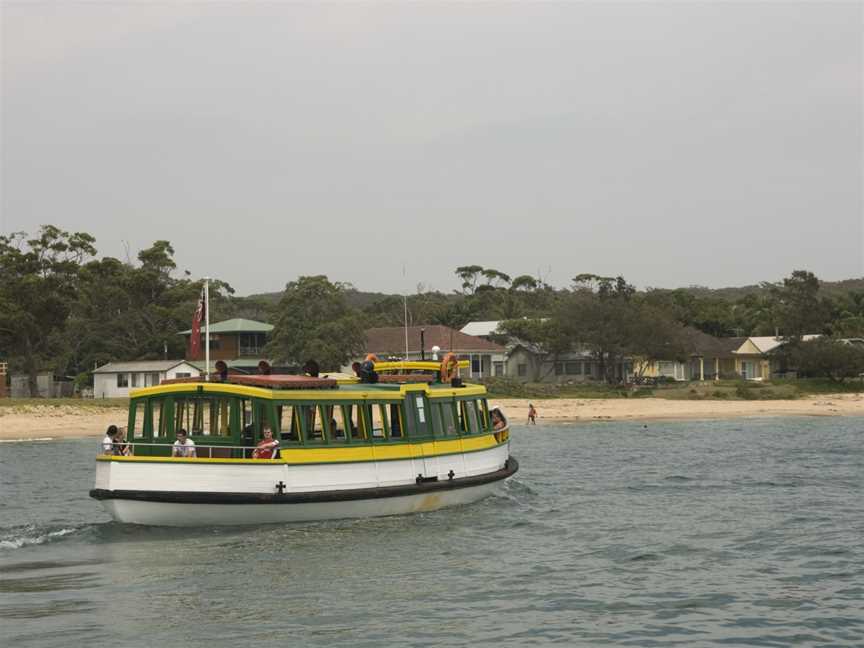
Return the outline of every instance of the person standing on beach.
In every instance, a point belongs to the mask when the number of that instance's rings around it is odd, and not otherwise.
[[[537,411],[534,407],[533,404],[529,403],[528,410],[528,424],[532,424],[536,425],[536,421]]]

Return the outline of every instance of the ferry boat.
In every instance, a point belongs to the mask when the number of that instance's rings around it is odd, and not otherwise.
[[[222,375],[220,379],[179,379],[131,392],[126,439],[96,457],[95,487],[90,492],[118,522],[147,525],[182,526],[261,524],[403,514],[474,502],[488,495],[518,470],[518,462],[509,453],[509,425],[503,411],[488,404],[485,386],[460,383],[445,359],[442,363],[418,362],[376,363],[363,379],[278,375]],[[174,450],[181,428],[194,443],[195,453]],[[265,433],[278,441],[278,450],[259,453]]]

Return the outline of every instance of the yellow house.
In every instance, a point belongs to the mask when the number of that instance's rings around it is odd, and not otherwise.
[[[678,381],[698,380],[702,381],[733,377],[739,373],[736,364],[737,358],[733,354],[746,341],[744,337],[719,338],[706,334],[689,326],[684,332],[687,337],[688,356],[686,360],[634,358],[633,363],[634,372],[638,375],[653,378],[663,377]]]
[[[777,373],[781,371],[778,359],[774,356],[774,352],[786,342],[785,338],[772,336],[756,336],[747,338],[738,349],[733,352],[735,356],[735,372],[746,380],[754,380],[758,381],[769,380]],[[819,335],[803,335],[802,340],[807,341],[820,337]]]

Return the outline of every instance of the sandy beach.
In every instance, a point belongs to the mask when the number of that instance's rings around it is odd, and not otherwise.
[[[128,410],[119,408],[76,406],[27,405],[22,407],[6,406],[0,408],[0,441],[94,437],[101,437],[110,423],[125,427],[128,417]]]
[[[864,416],[864,394],[837,394],[805,397],[795,400],[741,401],[705,400],[671,400],[650,398],[632,399],[537,399],[531,401],[538,410],[538,425],[600,421],[708,419],[747,417],[808,416]],[[126,425],[127,410],[118,408],[30,405],[19,407],[9,406],[0,408],[0,441],[94,437],[100,437],[109,424]],[[528,400],[495,398],[490,401],[504,408],[513,423],[524,424],[527,417]]]
[[[626,399],[539,399],[531,400],[538,412],[537,425],[610,420],[662,420],[715,419],[749,417],[812,416],[864,416],[864,394],[833,394],[803,397],[795,400],[672,400],[652,398]],[[529,399],[497,399],[493,398],[489,402],[502,405],[512,423],[522,424],[526,422]]]

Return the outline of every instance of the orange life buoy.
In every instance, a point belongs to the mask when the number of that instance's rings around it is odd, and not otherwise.
[[[459,368],[457,357],[453,352],[448,353],[442,358],[440,372],[441,382],[445,383],[449,382],[454,378],[458,376]]]

